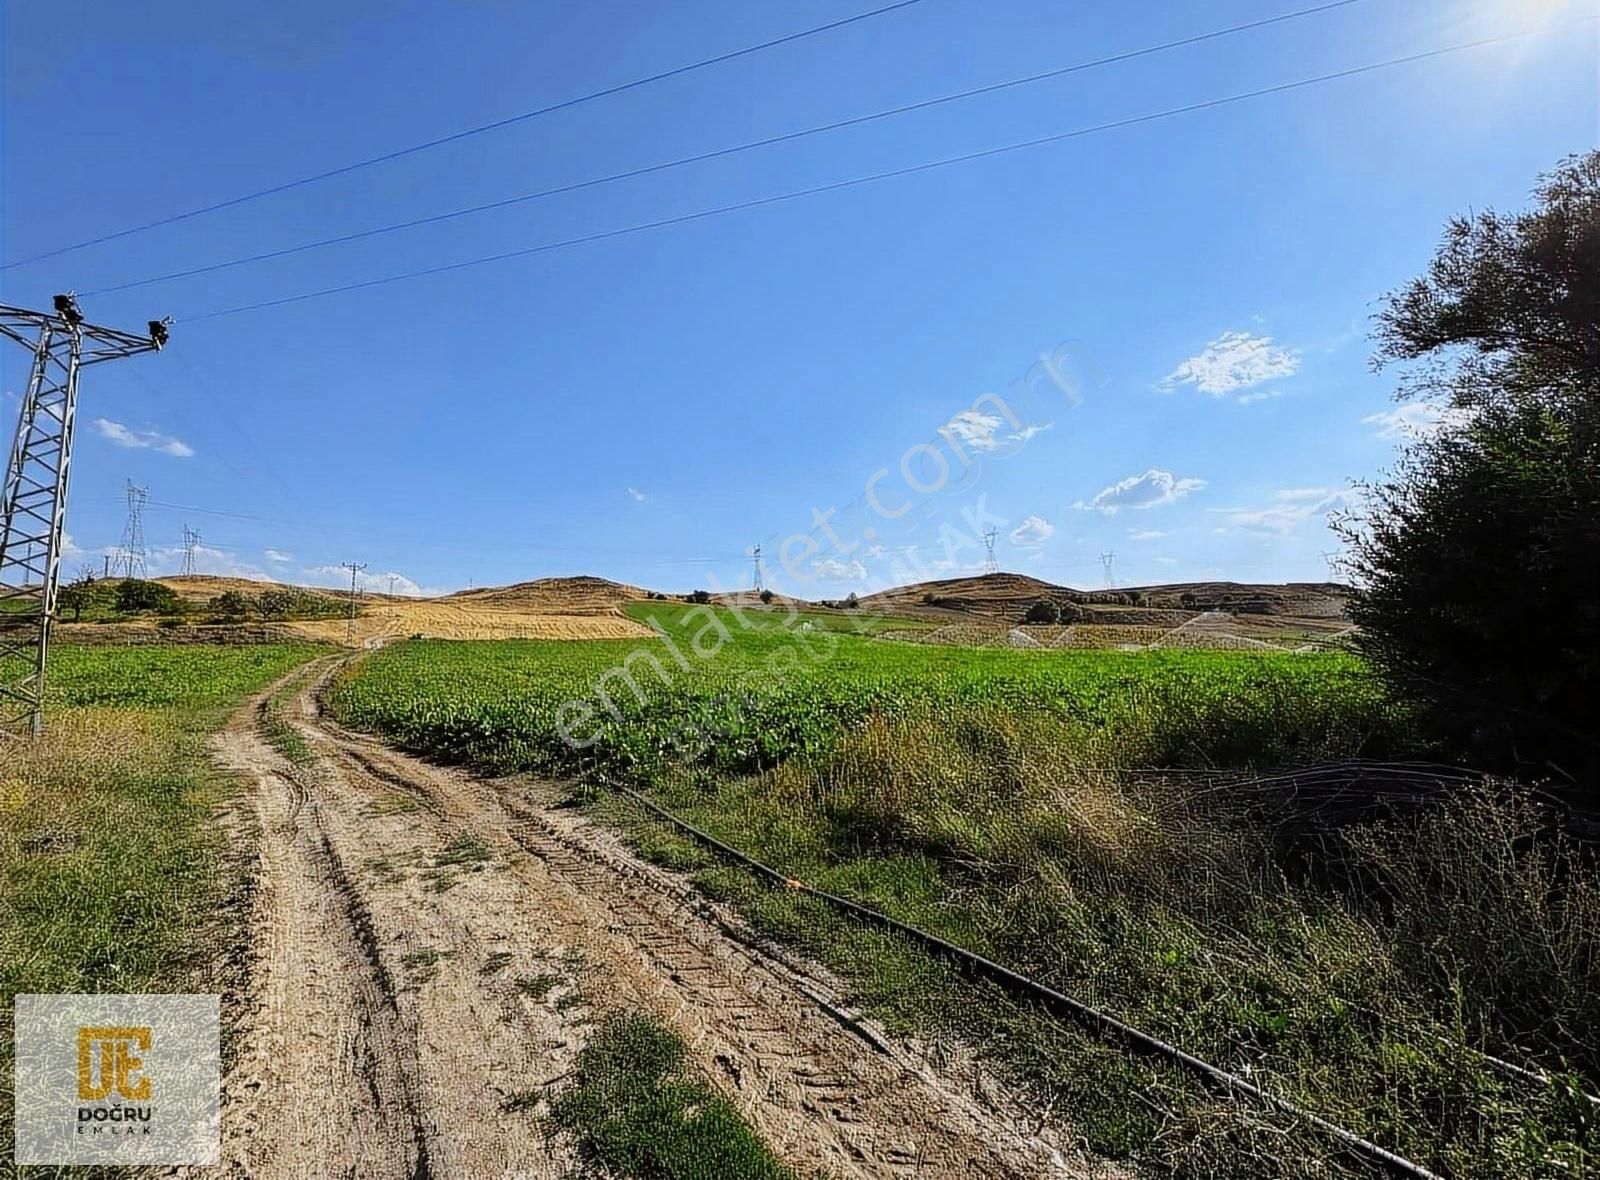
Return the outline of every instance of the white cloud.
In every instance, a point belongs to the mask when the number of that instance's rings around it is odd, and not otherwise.
[[[1241,395],[1235,399],[1236,404],[1245,405],[1267,400],[1281,396],[1282,391],[1277,389],[1257,390]]]
[[[1194,478],[1176,478],[1172,473],[1156,469],[1150,469],[1143,474],[1130,476],[1101,490],[1086,504],[1079,502],[1076,507],[1097,510],[1110,516],[1123,508],[1145,509],[1173,502],[1205,487],[1206,480]]]
[[[1353,489],[1324,488],[1294,488],[1275,491],[1271,503],[1262,508],[1218,509],[1227,516],[1228,526],[1250,532],[1280,536],[1289,535],[1313,517],[1324,518],[1329,514],[1352,506],[1356,498]]]
[[[1212,341],[1199,353],[1185,360],[1163,379],[1158,388],[1169,391],[1180,385],[1192,385],[1201,392],[1216,397],[1295,374],[1300,365],[1300,352],[1275,346],[1271,337],[1238,331],[1227,331]]]
[[[1132,529],[1127,533],[1130,539],[1136,541],[1149,541],[1163,538],[1169,535],[1168,531],[1149,529]]]
[[[1429,437],[1443,430],[1466,425],[1476,416],[1472,411],[1428,401],[1401,404],[1390,410],[1367,415],[1361,419],[1363,424],[1375,426],[1377,437],[1387,439],[1416,439]]]
[[[276,563],[286,563],[294,560],[292,555],[282,551],[270,547],[263,550],[264,555],[267,560]]]
[[[1152,559],[1155,564],[1166,566],[1175,566],[1179,564],[1178,559],[1167,556],[1159,556]]]
[[[985,414],[975,410],[966,410],[959,413],[949,421],[943,429],[943,433],[953,436],[974,450],[983,451],[993,450],[999,445],[994,435],[1004,423],[999,415]]]
[[[434,597],[449,593],[446,589],[424,587],[408,576],[395,571],[362,571],[357,574],[357,586],[360,591],[411,597]],[[302,569],[302,577],[308,584],[327,588],[348,590],[350,585],[350,571],[341,565],[324,565]]]
[[[1052,427],[1053,423],[1030,424],[1003,436],[998,434],[1006,423],[1000,416],[969,409],[956,414],[940,431],[947,439],[954,439],[956,443],[976,452],[988,452],[996,450],[1004,443],[1023,443]]]
[[[181,440],[154,430],[140,430],[131,428],[121,423],[104,418],[95,418],[93,422],[94,427],[104,437],[120,446],[136,449],[152,449],[175,457],[186,458],[193,456],[195,452],[190,446]]]
[[[627,494],[636,502],[644,503],[647,499],[647,495],[639,489],[630,486],[626,488]]]
[[[194,547],[194,572],[199,574],[259,581],[275,581],[274,575],[258,565],[241,560],[230,550],[199,544]],[[147,566],[151,576],[169,576],[178,574],[184,568],[185,550],[181,545],[155,547],[147,552]],[[121,552],[119,547],[108,547],[106,551],[115,563]]]
[[[1009,535],[1011,543],[1024,549],[1039,549],[1055,534],[1055,527],[1045,519],[1035,514],[1027,516]]]
[[[869,576],[868,570],[861,561],[853,559],[848,562],[841,561],[835,558],[826,558],[814,562],[812,568],[817,574],[826,579],[842,581],[865,581]]]

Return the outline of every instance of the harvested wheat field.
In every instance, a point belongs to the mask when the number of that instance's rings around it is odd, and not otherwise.
[[[511,586],[472,590],[438,598],[417,598],[370,593],[360,595],[353,640],[363,646],[410,636],[467,640],[514,639],[606,639],[650,637],[651,631],[619,613],[624,604],[646,597],[645,591],[599,577],[544,578]],[[346,597],[338,592],[236,578],[193,575],[158,579],[187,601],[200,605],[231,589],[249,597],[274,588],[325,599],[340,612],[323,618],[290,620],[279,625],[286,636],[344,644],[351,631],[342,612]]]
[[[526,638],[583,640],[652,637],[649,629],[616,613],[554,613],[484,605],[454,599],[382,599],[364,601],[354,624],[355,643],[368,646],[387,639],[417,636],[432,638],[474,640]],[[348,622],[342,619],[318,619],[284,624],[291,633],[311,639],[340,643],[346,642]]]

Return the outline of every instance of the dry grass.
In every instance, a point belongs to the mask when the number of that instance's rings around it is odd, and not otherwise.
[[[621,615],[621,606],[645,598],[644,591],[597,577],[551,578],[433,598],[411,598],[368,593],[361,596],[354,632],[355,643],[367,647],[384,640],[416,636],[460,640],[526,639],[621,639],[649,637],[648,628]],[[242,579],[197,575],[159,579],[188,601],[204,604],[228,589],[252,596],[276,584]],[[346,643],[347,621],[341,617],[274,624],[285,637],[340,644]],[[154,629],[154,620],[138,620],[120,626]],[[335,591],[316,591],[332,598],[340,597]]]
[[[594,615],[534,612],[452,599],[384,599],[365,601],[355,623],[355,642],[367,646],[379,640],[417,636],[458,640],[535,639],[597,640],[651,637],[649,629],[618,614]],[[348,623],[340,618],[287,623],[283,628],[294,635],[321,642],[345,643]]]

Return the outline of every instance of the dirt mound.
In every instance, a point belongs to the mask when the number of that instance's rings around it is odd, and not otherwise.
[[[648,598],[648,592],[641,588],[594,576],[547,577],[500,587],[487,587],[458,592],[438,601],[516,609],[545,614],[602,614],[617,610],[626,604]]]
[[[1175,625],[1196,612],[1219,611],[1237,615],[1282,616],[1310,619],[1342,619],[1352,591],[1336,583],[1257,584],[1226,582],[1184,583],[1085,591],[1023,575],[999,573],[916,583],[876,593],[861,600],[862,609],[917,617],[955,619],[959,614],[1021,623],[1030,607],[1042,600],[1085,608],[1095,615],[1093,622],[1121,625]]]

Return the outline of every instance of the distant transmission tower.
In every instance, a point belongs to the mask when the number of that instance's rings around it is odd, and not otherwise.
[[[79,377],[82,367],[161,349],[168,337],[166,322],[150,321],[145,337],[87,323],[74,295],[56,295],[53,314],[0,305],[0,334],[27,349],[34,358],[0,492],[0,741],[38,734],[42,727],[42,704],[49,633],[56,606]]]
[[[753,564],[753,590],[758,594],[764,590],[761,556],[761,547],[758,543],[752,550]]]
[[[347,644],[353,646],[354,642],[358,589],[358,574],[367,568],[365,563],[358,563],[346,562],[340,564],[351,571],[351,582],[347,622]]]
[[[126,490],[128,509],[121,546],[121,553],[125,577],[144,579],[148,574],[142,522],[142,511],[148,499],[148,489],[137,487],[126,480]]]
[[[984,571],[986,575],[997,574],[999,569],[995,554],[995,546],[997,538],[997,530],[992,527],[985,531],[983,535],[986,551],[986,557]]]
[[[1114,562],[1115,556],[1114,552],[1107,552],[1100,555],[1100,559],[1104,570],[1104,588],[1109,589],[1115,588]]]
[[[195,551],[202,538],[197,531],[191,530],[186,523],[183,527],[183,543],[184,553],[182,571],[183,576],[192,576],[195,572],[194,561]]]
[[[1337,582],[1340,572],[1340,554],[1328,551],[1322,551],[1321,555],[1327,567],[1330,582]]]
[[[391,598],[395,597],[395,589],[398,579],[398,575],[392,573],[387,576],[389,585],[389,594]]]

